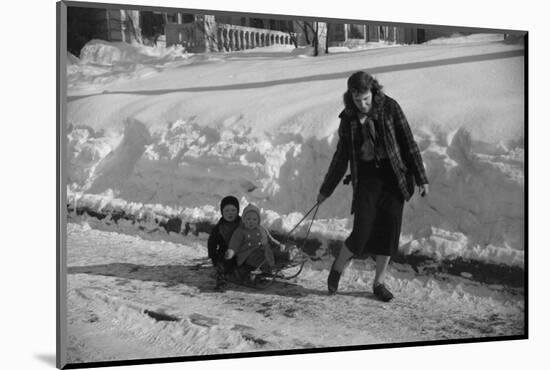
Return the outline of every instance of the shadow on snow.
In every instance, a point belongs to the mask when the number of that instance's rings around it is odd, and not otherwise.
[[[114,277],[122,279],[164,283],[166,288],[174,288],[181,284],[197,288],[202,293],[224,293],[214,289],[215,285],[215,271],[206,258],[192,260],[193,264],[155,265],[151,266],[147,265],[127,263],[112,263],[97,265],[68,267],[67,274],[85,274]],[[228,284],[226,291],[237,291],[269,295],[276,295],[295,298],[309,295],[328,296],[327,291],[323,290],[305,288],[294,282],[278,280],[265,289],[257,289],[233,283]],[[337,295],[349,296],[377,300],[371,292],[363,291],[355,292],[341,292]]]

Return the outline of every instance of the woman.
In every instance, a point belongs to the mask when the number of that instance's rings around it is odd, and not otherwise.
[[[419,186],[421,196],[428,195],[428,182],[421,155],[404,114],[397,102],[382,92],[382,87],[375,78],[365,72],[359,71],[349,77],[347,83],[348,88],[344,95],[345,109],[340,113],[339,138],[337,147],[320,190],[317,200],[321,203],[330,196],[346,172],[349,163],[353,190],[352,211],[354,222],[352,231],[333,263],[328,279],[329,294],[336,293],[340,277],[346,265],[353,256],[375,255],[376,271],[373,283],[373,292],[381,301],[390,301],[394,296],[383,283],[389,261],[398,249],[404,202],[409,200],[414,193],[415,183]]]

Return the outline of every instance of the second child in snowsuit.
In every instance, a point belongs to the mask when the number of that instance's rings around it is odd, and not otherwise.
[[[260,223],[260,209],[250,203],[243,211],[241,224],[232,235],[226,255],[227,260],[236,256],[236,264],[248,272],[258,268],[265,272],[271,272],[274,266],[276,261],[287,262],[291,259],[288,252],[282,252],[283,246],[271,236],[269,232]]]

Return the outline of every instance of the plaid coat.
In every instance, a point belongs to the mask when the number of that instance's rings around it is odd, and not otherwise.
[[[377,135],[381,135],[383,139],[385,150],[397,179],[398,185],[405,200],[408,201],[414,193],[415,183],[419,185],[428,184],[426,173],[417,143],[415,141],[407,120],[399,104],[393,99],[386,95],[372,113],[372,118],[379,121],[381,130]],[[351,176],[353,188],[353,197],[351,213],[353,214],[357,184],[357,177],[358,161],[360,160],[363,137],[360,124],[355,113],[344,109],[339,116],[341,120],[338,131],[339,139],[336,149],[320,190],[320,193],[326,197],[330,196],[347,171],[348,163],[350,164]]]

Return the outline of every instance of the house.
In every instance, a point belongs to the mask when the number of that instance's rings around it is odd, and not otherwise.
[[[371,42],[381,42],[405,44],[421,43],[430,39],[443,36],[449,32],[368,22],[359,24],[352,24],[258,18],[235,15],[214,15],[192,14],[175,11],[155,11],[116,9],[105,9],[78,7],[70,6],[68,10],[68,50],[77,56],[84,44],[94,38],[115,42],[135,42],[153,45],[181,45],[191,52],[228,52],[274,45],[294,45],[295,47],[309,45],[316,39],[321,51],[330,46],[358,46]]]

